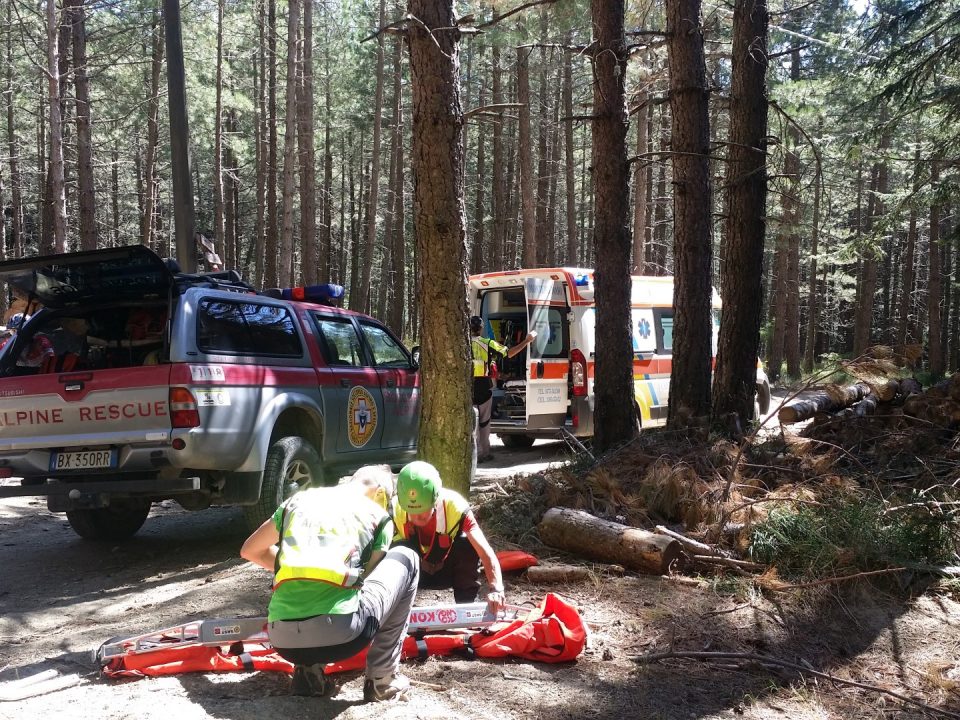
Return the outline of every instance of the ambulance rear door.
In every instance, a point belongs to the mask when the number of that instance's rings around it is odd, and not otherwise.
[[[527,349],[526,378],[526,404],[527,426],[529,430],[552,429],[561,430],[565,425],[568,413],[568,384],[570,344],[569,321],[570,313],[565,284],[561,276],[526,278],[524,286],[528,317],[528,330],[536,331],[537,336]]]

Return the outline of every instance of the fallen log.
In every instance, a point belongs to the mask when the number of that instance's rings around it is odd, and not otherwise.
[[[630,569],[646,573],[662,575],[674,570],[680,570],[685,565],[686,557],[679,542],[669,537],[597,518],[585,512],[566,508],[551,508],[545,514],[538,527],[541,540],[548,545],[603,562],[620,564]]]
[[[801,399],[796,400],[780,409],[778,413],[778,419],[781,423],[788,424],[799,422],[810,418],[819,413],[835,411],[849,406],[861,400],[871,392],[870,386],[862,383],[842,387],[834,387],[818,391]]]
[[[900,393],[900,381],[896,379],[890,379],[884,384],[874,388],[874,392],[878,397],[880,401],[885,403],[893,400]]]
[[[718,557],[728,557],[729,554],[712,545],[697,541],[669,529],[661,525],[657,525],[654,530],[660,534],[670,537],[678,541],[687,550],[696,555],[710,555]]]
[[[849,408],[854,417],[862,417],[874,414],[881,399],[878,395],[871,393],[856,403]]]
[[[899,381],[899,394],[904,397],[913,394],[920,394],[922,391],[922,387],[919,381],[914,378],[904,378]]]
[[[590,571],[586,568],[573,565],[544,565],[527,568],[526,577],[530,582],[542,584],[579,582],[590,578]]]

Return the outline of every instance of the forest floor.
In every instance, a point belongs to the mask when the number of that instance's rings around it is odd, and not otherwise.
[[[960,592],[956,584],[907,573],[880,584],[860,580],[776,593],[749,578],[720,574],[661,577],[610,573],[607,565],[589,564],[590,580],[558,588],[532,585],[520,575],[506,577],[509,603],[539,602],[546,592],[558,592],[577,606],[591,629],[589,645],[577,662],[559,665],[437,657],[404,665],[415,684],[407,703],[363,704],[361,676],[348,676],[338,696],[329,700],[289,696],[287,675],[267,672],[198,674],[120,681],[99,678],[91,653],[110,637],[154,630],[201,618],[263,615],[269,595],[269,575],[236,556],[245,534],[236,508],[187,513],[171,502],[156,505],[144,529],[130,541],[116,546],[85,542],[75,536],[63,517],[47,512],[42,501],[23,498],[0,503],[0,694],[9,682],[51,669],[80,678],[78,685],[17,702],[0,702],[0,718],[155,719],[228,718],[234,720],[330,718],[584,718],[817,718],[931,718],[930,710],[881,692],[887,690],[939,710],[939,715],[960,718]],[[523,547],[549,563],[562,557],[537,542],[530,505],[568,499],[575,468],[545,471],[501,463],[484,469],[480,481],[493,488],[476,498],[481,518],[498,549]],[[711,663],[678,658],[640,665],[636,656],[669,651],[728,651],[774,658],[871,688],[860,688],[748,657]],[[595,510],[630,514],[631,503],[611,508],[609,479],[594,472],[585,478]],[[449,600],[446,594],[422,591],[417,604]],[[562,451],[551,444],[546,461],[563,459]],[[556,472],[566,474],[554,484],[548,479]]]

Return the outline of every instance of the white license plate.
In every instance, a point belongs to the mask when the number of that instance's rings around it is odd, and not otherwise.
[[[114,466],[114,450],[92,450],[88,451],[55,452],[51,454],[50,471],[63,471],[95,469],[106,469]]]

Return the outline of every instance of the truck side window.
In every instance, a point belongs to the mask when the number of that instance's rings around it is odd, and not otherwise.
[[[369,323],[361,322],[362,331],[372,352],[375,366],[380,367],[398,367],[409,368],[410,360],[405,350],[384,328]]]
[[[360,367],[366,365],[361,341],[351,321],[345,318],[341,319],[315,316],[321,340],[320,344],[321,350],[328,365]]]
[[[302,346],[289,310],[283,306],[215,300],[204,300],[199,304],[197,338],[198,348],[205,353],[225,353],[254,356],[302,356]]]

